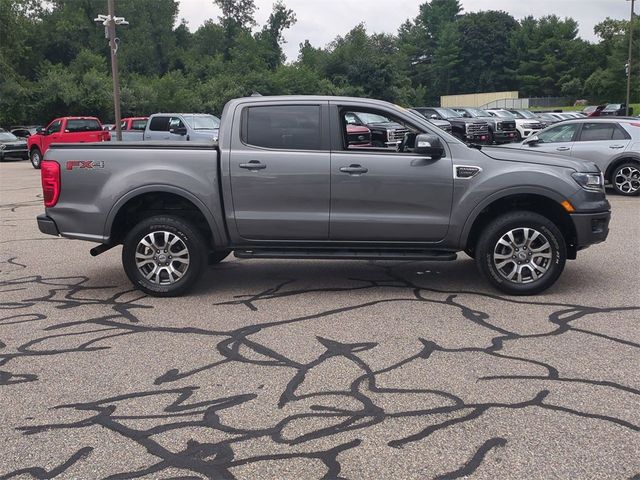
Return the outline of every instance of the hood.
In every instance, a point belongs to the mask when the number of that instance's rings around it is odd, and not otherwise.
[[[366,125],[369,127],[379,128],[392,129],[402,129],[406,128],[404,127],[400,124],[393,122],[377,122],[375,123],[370,123]]]
[[[454,117],[450,117],[445,120],[451,123],[477,124],[485,124],[488,122],[481,118]]]
[[[446,120],[434,119],[428,119],[429,121],[439,127],[445,127],[450,126],[450,122]]]
[[[26,139],[20,139],[20,138],[16,140],[4,140],[0,139],[0,144],[6,145],[17,146],[26,146],[27,142]]]
[[[537,151],[523,150],[518,147],[514,148],[508,145],[507,146],[483,147],[481,152],[493,159],[543,165],[560,167],[573,169],[578,172],[599,172],[599,168],[594,163],[564,156]]]
[[[348,124],[347,127],[347,132],[350,133],[369,133],[370,131],[368,127],[358,125]]]

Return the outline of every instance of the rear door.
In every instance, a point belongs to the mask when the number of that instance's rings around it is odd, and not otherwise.
[[[597,164],[603,172],[607,170],[610,159],[617,154],[622,152],[627,149],[630,143],[631,139],[630,135],[618,124],[614,122],[584,122],[580,131],[576,142],[574,142],[572,150],[572,156],[585,160],[591,161]]]
[[[294,105],[278,103],[267,105],[263,103],[244,106],[240,117],[241,127],[234,129],[229,160],[230,164],[231,186],[235,224],[239,237],[248,240],[311,240],[324,241],[328,240],[330,195],[330,157],[328,137],[328,123],[327,102],[300,101]]]
[[[579,123],[564,122],[547,129],[536,134],[538,138],[538,142],[526,142],[522,144],[522,148],[541,152],[558,154],[570,156],[576,138],[579,130]]]

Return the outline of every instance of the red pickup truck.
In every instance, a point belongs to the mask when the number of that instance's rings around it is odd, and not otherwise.
[[[53,120],[44,130],[40,129],[36,133],[28,138],[28,149],[31,162],[34,168],[39,169],[43,156],[51,144],[56,143],[80,143],[110,141],[110,132],[104,131],[101,123],[99,119],[95,117],[61,117]]]

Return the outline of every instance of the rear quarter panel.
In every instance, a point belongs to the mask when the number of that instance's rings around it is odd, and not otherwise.
[[[61,234],[68,237],[105,243],[109,241],[111,225],[119,208],[136,195],[156,191],[177,193],[190,200],[200,208],[212,227],[217,242],[223,241],[223,217],[218,178],[217,151],[210,146],[188,148],[165,145],[161,146],[113,144],[105,144],[98,146],[86,146],[52,147],[46,152],[45,159],[58,161],[61,168],[61,194],[56,206],[45,211],[55,221]],[[91,168],[87,164],[78,162],[91,162]]]

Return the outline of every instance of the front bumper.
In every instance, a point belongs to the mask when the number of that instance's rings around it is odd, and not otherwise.
[[[476,134],[471,133],[467,133],[464,137],[464,141],[467,142],[480,143],[484,143],[488,141],[489,137],[488,133]]]
[[[37,222],[39,230],[43,233],[49,235],[60,236],[57,226],[54,220],[49,217],[45,214],[37,215]]]
[[[515,130],[513,131],[498,131],[494,132],[494,141],[497,143],[506,143],[515,141],[516,137],[516,132]]]
[[[609,224],[611,216],[610,211],[595,213],[575,213],[570,215],[575,228],[576,234],[576,247],[582,248],[605,241],[609,232]]]

